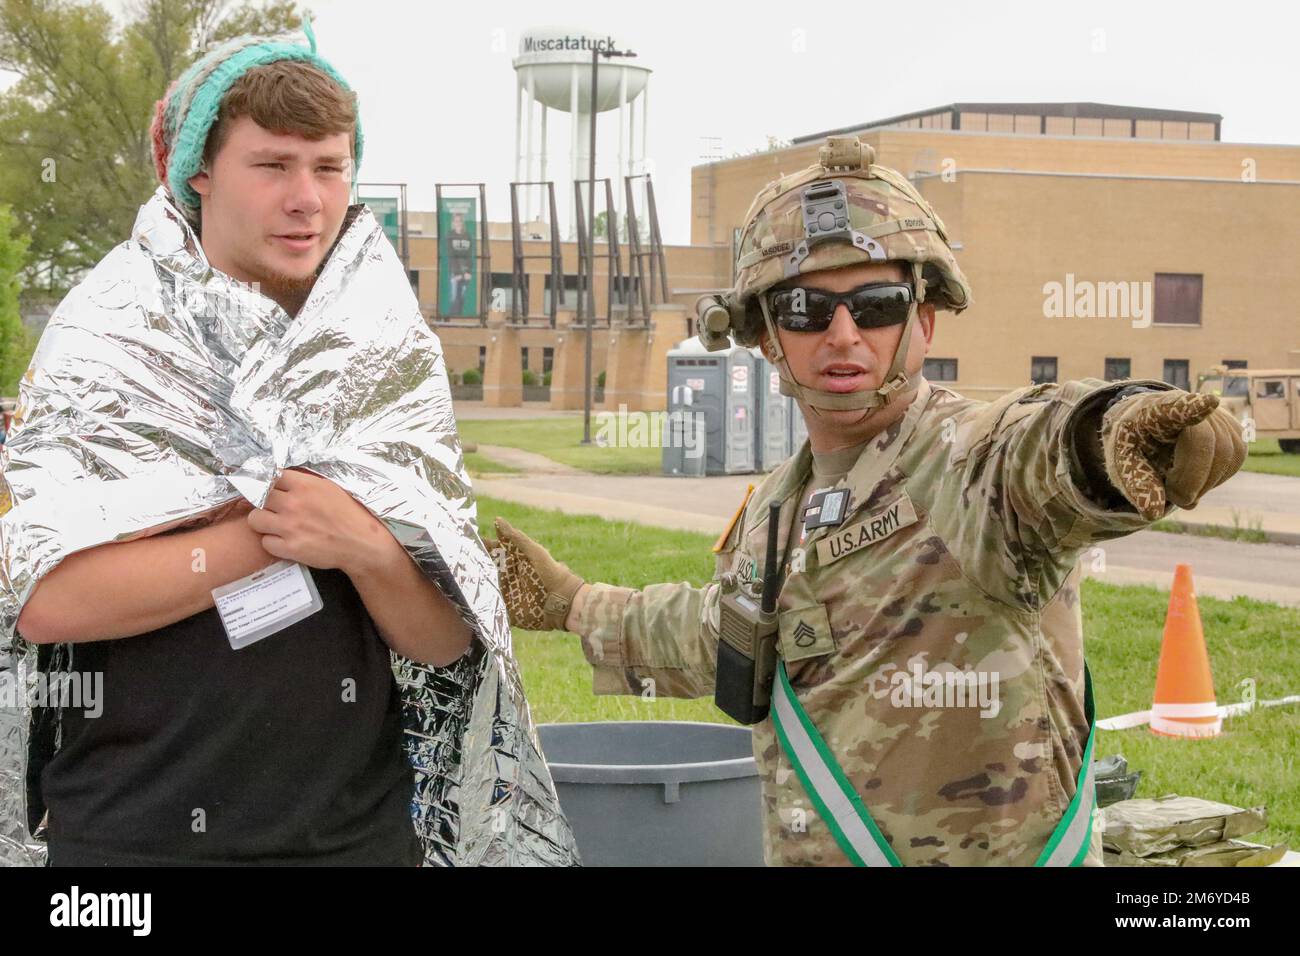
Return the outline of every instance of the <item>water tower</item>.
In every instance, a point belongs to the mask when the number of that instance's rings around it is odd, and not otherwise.
[[[593,98],[591,86],[592,50],[628,50],[628,45],[608,34],[564,27],[543,27],[526,30],[520,38],[519,54],[513,61],[517,82],[515,181],[544,181],[548,179],[548,109],[567,113],[572,116],[569,133],[570,147],[567,173],[556,183],[562,205],[569,210],[566,237],[576,239],[574,181],[589,178],[590,125],[596,113],[618,108],[617,177],[613,182],[618,222],[623,222],[625,199],[622,177],[645,172],[647,117],[647,87],[650,70],[639,58],[599,58],[598,87]],[[545,214],[538,189],[525,190],[523,217],[530,222]],[[540,106],[540,123],[535,123],[535,103]],[[592,214],[600,212],[600,200]]]

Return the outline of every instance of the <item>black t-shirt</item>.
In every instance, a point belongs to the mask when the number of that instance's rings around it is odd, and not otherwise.
[[[339,570],[310,569],[324,606],[320,611],[245,648],[232,650],[215,607],[148,634],[121,639],[71,644],[73,672],[102,672],[102,713],[88,718],[82,708],[64,708],[61,746],[40,776],[49,819],[48,842],[51,865],[226,863],[418,865],[421,854],[410,813],[414,773],[402,752],[400,700],[387,650],[349,577]]]
[[[466,233],[450,232],[447,237],[449,271],[456,277],[472,270],[473,252],[472,238]]]

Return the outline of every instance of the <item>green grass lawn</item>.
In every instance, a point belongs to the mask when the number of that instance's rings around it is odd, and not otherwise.
[[[478,452],[468,452],[464,455],[466,467],[471,475],[520,473],[520,469],[493,460]]]
[[[1222,736],[1208,740],[1173,740],[1155,736],[1145,727],[1124,731],[1098,731],[1097,754],[1123,753],[1132,769],[1145,771],[1137,796],[1153,797],[1172,792],[1245,805],[1268,805],[1270,828],[1248,839],[1287,843],[1300,850],[1300,709],[1288,705],[1226,720]],[[712,539],[705,535],[567,515],[483,497],[478,500],[480,527],[490,537],[493,517],[500,515],[545,546],[584,578],[633,587],[668,581],[707,582],[713,570]],[[1113,586],[1087,579],[1082,586],[1086,649],[1094,681],[1099,719],[1150,707],[1168,595],[1154,588]],[[1300,610],[1240,598],[1230,602],[1201,596],[1199,603],[1220,705],[1242,699],[1241,681],[1252,678],[1259,701],[1300,692]],[[646,700],[635,697],[596,697],[591,694],[591,673],[574,634],[515,631],[515,647],[531,708],[538,723],[610,720],[690,720],[730,723],[708,700]]]
[[[540,454],[571,467],[599,474],[657,474],[661,472],[662,449],[658,447],[602,447],[593,443],[602,438],[602,418],[594,412],[591,422],[592,446],[582,446],[583,420],[581,416],[519,420],[471,420],[458,422],[458,429],[463,440],[515,448]],[[617,425],[611,421],[606,431],[612,444],[617,438]],[[657,433],[650,440],[659,441]]]
[[[1219,800],[1240,806],[1267,805],[1271,823],[1267,830],[1244,838],[1256,842],[1286,842],[1300,851],[1300,708],[1291,704],[1226,719],[1221,736],[1205,740],[1177,740],[1156,736],[1145,727],[1122,731],[1098,731],[1097,754],[1123,753],[1132,768],[1145,771],[1136,795],[1150,798],[1172,792]],[[1168,595],[1153,588],[1113,586],[1086,580],[1083,595],[1086,650],[1094,678],[1099,718],[1150,707]],[[1242,701],[1244,680],[1254,680],[1257,700],[1275,699],[1300,692],[1300,610],[1241,598],[1230,601],[1198,597],[1219,705]]]
[[[1150,524],[1150,529],[1167,533],[1182,534],[1205,537],[1213,537],[1229,540],[1262,543],[1269,541],[1269,535],[1262,530],[1262,519],[1256,515],[1247,520],[1242,518],[1237,511],[1233,509],[1234,526],[1191,524],[1173,519],[1160,519]]]
[[[1248,455],[1243,470],[1261,473],[1300,477],[1300,455],[1283,453],[1280,448],[1276,439],[1260,439],[1248,445]]]

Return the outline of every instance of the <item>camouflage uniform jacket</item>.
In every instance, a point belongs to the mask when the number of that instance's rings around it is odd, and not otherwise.
[[[844,482],[851,491],[846,518],[838,527],[810,530],[802,548],[787,548],[812,463],[808,444],[764,479],[718,543],[716,577],[704,588],[674,582],[636,589],[594,584],[576,621],[598,694],[643,694],[652,680],[654,694],[678,697],[704,697],[714,690],[720,582],[729,571],[755,593],[764,565],[768,502],[782,502],[779,550],[788,571],[779,597],[780,647],[793,689],[903,865],[1033,865],[1073,796],[1087,736],[1078,559],[1084,548],[1147,525],[1132,508],[1109,510],[1088,497],[1071,438],[1079,416],[1122,386],[1088,379],[1024,387],[988,404],[924,382],[904,417],[868,443]],[[752,729],[762,787],[765,859],[773,865],[847,863],[778,744],[770,715]],[[1101,843],[1095,838],[1084,865],[1101,865]]]

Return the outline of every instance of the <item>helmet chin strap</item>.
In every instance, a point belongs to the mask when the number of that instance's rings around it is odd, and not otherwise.
[[[765,295],[759,294],[758,298],[765,325],[774,350],[780,378],[780,393],[800,400],[808,406],[821,418],[823,410],[835,411],[863,409],[863,415],[852,424],[856,427],[874,413],[916,391],[920,384],[920,376],[909,377],[904,368],[925,288],[921,263],[912,263],[913,279],[917,293],[912,303],[890,366],[880,386],[873,390],[844,393],[831,392],[808,387],[797,381],[784,353]]]

